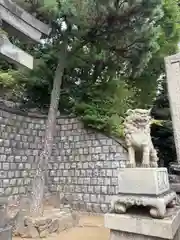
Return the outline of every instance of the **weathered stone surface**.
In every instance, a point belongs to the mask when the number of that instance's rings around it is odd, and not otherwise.
[[[158,195],[168,191],[170,187],[169,184],[167,169],[165,168],[124,168],[118,170],[118,193],[131,194],[154,195]]]
[[[78,213],[73,212],[71,213],[73,221],[73,226],[75,226],[79,223],[80,217],[78,214]]]
[[[35,225],[34,227],[33,221],[29,218],[27,217],[24,219],[25,233],[28,233],[29,237],[30,235],[32,239],[33,238],[39,237],[39,233],[36,227]]]
[[[105,223],[105,227],[109,228],[111,231],[111,240],[123,240],[127,239],[129,240],[133,239],[138,240],[138,239],[143,240],[147,239],[148,240],[158,240],[169,239],[176,240],[180,239],[178,238],[177,237],[179,233],[178,230],[180,226],[180,208],[176,207],[178,208],[173,209],[169,209],[169,210],[165,218],[161,220],[155,219],[153,219],[144,215],[143,212],[134,214],[118,215],[120,214],[105,214],[105,218],[104,219]]]
[[[132,207],[135,206],[139,206],[143,207],[144,206],[150,208],[150,212],[149,210],[150,215],[154,218],[164,218],[166,213],[166,208],[168,207],[173,208],[176,204],[176,193],[171,191],[157,196],[145,195],[121,194],[117,194],[119,195],[113,197],[111,203],[111,212],[113,213],[117,213],[122,214],[126,213],[127,209]]]
[[[59,223],[58,219],[56,219],[52,221],[50,225],[49,223],[48,230],[50,234],[54,232],[57,232],[59,228]],[[72,220],[73,219],[69,220],[72,221]]]
[[[49,34],[51,30],[48,25],[45,24],[37,19],[20,7],[10,0],[0,0],[0,7],[1,17],[3,21],[4,21],[16,29],[19,33],[20,36],[22,33],[31,39],[35,41],[40,41],[42,34],[42,33],[48,35],[50,35]],[[8,30],[7,27],[6,30]]]
[[[32,226],[29,226],[25,227],[19,232],[14,236],[19,236],[23,238],[39,238],[39,234],[36,228]]]
[[[0,228],[4,228],[7,224],[7,204],[2,202],[0,202]]]
[[[1,34],[0,35],[0,54],[6,58],[10,61],[21,65],[26,67],[30,69],[33,69],[33,57],[29,54],[12,44],[5,35]]]
[[[111,213],[119,213],[121,214],[126,213],[127,209],[133,206],[144,206],[150,208],[150,215],[155,218],[164,218],[166,211],[166,207],[174,207],[176,204],[176,193],[170,190],[169,180],[167,170],[166,168],[125,168],[123,169],[119,169],[118,182],[119,183],[118,188],[118,194],[112,197],[111,206]]]
[[[5,228],[0,228],[0,239],[3,240],[12,240],[12,236],[11,227],[7,227]]]
[[[72,214],[71,211],[60,211],[59,209],[55,209],[51,208],[52,209],[45,209],[44,214],[42,217],[34,218],[30,217],[26,217],[25,216],[24,221],[20,222],[25,224],[20,224],[14,233],[14,236],[28,237],[31,238],[44,238],[49,236],[50,235],[51,236],[56,233],[58,233],[66,229],[68,229],[78,224],[78,219],[75,213]]]
[[[40,231],[39,237],[41,238],[45,238],[49,236],[49,232],[48,229],[43,230],[41,233]]]
[[[130,167],[158,167],[158,159],[156,150],[154,147],[151,139],[150,130],[151,121],[150,110],[142,109],[129,109],[126,114],[127,115],[124,122],[124,127],[125,139],[128,151],[128,158],[130,162]],[[137,160],[136,156],[136,152],[138,148],[138,152],[141,152],[140,156]]]
[[[65,194],[57,192],[55,193],[50,193],[46,194],[44,201],[44,204],[48,206],[52,206],[56,208],[61,208],[61,205],[65,202],[63,201],[64,195]],[[63,195],[62,197],[60,196]],[[57,180],[59,180],[58,178]]]
[[[25,216],[23,211],[21,210],[19,210],[12,220],[11,226],[13,226],[13,235],[17,236],[22,235],[24,235],[27,231],[26,232],[26,227],[24,223],[24,218]]]
[[[180,68],[179,64],[180,60],[180,55],[178,52],[178,54],[166,57],[165,60],[166,71],[167,79],[168,92],[170,107],[172,120],[174,137],[176,147],[177,159],[179,163],[180,161],[180,99],[179,95],[180,87],[180,83],[179,79],[180,73]]]
[[[20,7],[14,2],[10,0],[0,0],[0,12],[1,28],[5,29],[7,32],[14,36],[15,34],[15,36],[19,35],[19,37],[23,36],[24,39],[24,35],[25,36],[32,40],[40,42],[42,34],[43,33],[47,35],[50,33],[51,29],[45,24],[37,19]],[[12,44],[9,40],[7,36],[2,33],[0,35],[0,55],[1,55],[10,61],[17,64],[28,67],[29,69],[33,69],[33,57],[19,48]],[[9,146],[9,143],[5,146]]]
[[[39,228],[40,227],[44,227],[42,226],[49,225],[52,221],[52,220],[49,216],[49,218],[44,217],[46,218],[42,217],[42,219],[40,216],[40,218],[34,221],[33,221],[35,226]]]

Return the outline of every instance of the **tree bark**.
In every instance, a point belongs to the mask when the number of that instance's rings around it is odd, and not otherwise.
[[[67,44],[63,43],[65,44],[62,44],[62,49],[59,54],[60,54],[58,65],[56,69],[53,85],[53,88],[51,94],[50,108],[49,109],[46,127],[43,149],[39,157],[37,165],[36,173],[32,183],[32,199],[30,209],[30,215],[34,217],[38,216],[43,215],[43,202],[45,186],[45,180],[47,175],[48,163],[50,157],[51,157],[54,139],[54,136],[56,124],[56,120],[59,103],[60,97],[61,88],[62,80],[66,64],[67,50]]]

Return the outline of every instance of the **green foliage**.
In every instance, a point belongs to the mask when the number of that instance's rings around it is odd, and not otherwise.
[[[164,121],[164,123],[160,126],[153,124],[151,128],[151,134],[153,142],[155,146],[158,151],[158,156],[160,160],[160,165],[169,168],[169,163],[172,162],[176,161],[177,157],[176,156],[176,150],[174,140],[172,122],[170,121]]]
[[[165,13],[162,24],[162,29],[163,29],[160,40],[161,49],[158,53],[152,66],[154,71],[150,71],[155,75],[149,78],[154,80],[156,83],[156,87],[158,83],[160,87],[160,92],[154,101],[152,111],[152,116],[158,120],[162,120],[162,125],[157,125],[153,124],[152,126],[151,133],[154,145],[158,149],[158,153],[160,161],[162,166],[169,167],[170,162],[176,161],[176,150],[174,140],[172,123],[168,97],[166,83],[165,71],[164,66],[164,56],[175,54],[178,50],[179,37],[180,17],[179,8],[177,4],[178,1],[164,0],[164,11]],[[158,74],[164,76],[158,82],[156,79]]]
[[[157,53],[162,47],[164,41],[170,44],[170,32],[165,38],[162,33],[166,25],[167,20],[162,29],[162,19],[169,19],[168,15],[170,10],[163,16],[162,5],[160,0],[144,0],[140,1],[134,0],[129,1],[95,0],[75,0],[57,1],[51,0],[37,1],[29,1],[17,0],[21,5],[31,13],[35,13],[38,18],[47,23],[51,23],[52,28],[52,32],[49,38],[45,39],[45,43],[32,46],[28,46],[19,42],[19,46],[31,53],[36,59],[37,64],[34,70],[30,72],[21,73],[16,80],[18,84],[22,85],[22,102],[28,101],[40,106],[49,105],[50,96],[55,72],[58,63],[60,52],[62,42],[66,40],[69,48],[66,68],[63,77],[61,96],[61,100],[59,106],[60,112],[74,113],[81,117],[87,125],[109,133],[119,134],[123,136],[123,131],[122,124],[124,113],[128,108],[137,107],[139,102],[137,91],[141,80],[148,91],[152,89],[152,81],[145,79],[146,73],[150,77],[150,72],[156,64]],[[171,5],[170,0],[165,5]],[[157,78],[157,73],[153,79]],[[174,40],[171,45],[174,46]],[[145,69],[149,71],[143,71]]]
[[[155,124],[153,125],[159,126],[163,126],[164,121],[162,120],[152,119],[151,124],[151,125]]]
[[[1,70],[0,75],[0,85],[1,85],[6,88],[9,87],[13,87],[16,83],[16,79],[14,79],[12,75],[14,74],[9,70],[8,72],[2,72]]]
[[[16,70],[10,70],[6,71],[0,71],[0,93],[1,97],[2,97],[8,100],[15,100],[20,99],[22,98],[25,91],[24,86],[25,86],[25,82],[20,78],[20,72]]]
[[[173,130],[170,111],[169,103],[166,85],[166,79],[164,79],[163,82],[161,90],[157,98],[154,102],[151,113],[154,118],[158,120],[156,121],[161,121],[162,123],[163,124],[159,125],[152,124],[151,133],[152,139],[154,144],[158,151],[158,155],[162,166],[169,167],[169,163],[172,162],[176,161],[176,150],[174,141]]]
[[[123,121],[123,117],[128,108],[131,106],[131,98],[133,97],[133,93],[128,90],[123,80],[114,79],[102,85],[93,86],[93,90],[91,87],[91,91],[88,90],[83,97],[87,100],[83,103],[81,99],[75,105],[75,111],[81,118],[88,127],[96,128],[97,129],[108,133],[119,134],[121,131],[121,126]]]
[[[26,99],[40,104],[47,104],[49,101],[49,96],[51,91],[54,74],[58,60],[58,55],[60,44],[65,38],[68,38],[68,44],[71,49],[68,61],[68,66],[63,77],[62,92],[60,106],[61,111],[72,111],[72,107],[77,104],[84,103],[90,105],[92,102],[92,108],[94,108],[94,103],[83,93],[94,91],[97,87],[101,88],[106,87],[106,82],[114,78],[118,75],[118,78],[126,77],[132,74],[136,74],[141,72],[143,66],[147,64],[153,52],[159,48],[156,42],[159,27],[156,22],[162,17],[161,5],[161,1],[135,1],[119,2],[119,6],[116,1],[91,1],[93,0],[79,1],[70,0],[66,1],[57,1],[57,5],[49,1],[45,1],[44,7],[40,1],[34,1],[34,5],[30,5],[27,0],[24,7],[32,12],[36,9],[38,17],[45,22],[51,22],[52,26],[52,32],[49,39],[44,46],[39,45],[30,51],[40,61],[38,65],[29,75],[30,81],[26,83]],[[111,84],[105,94],[111,96]],[[64,22],[68,27],[66,31],[61,28]],[[107,109],[105,109],[107,115],[113,114]],[[118,103],[121,104],[121,98]],[[106,107],[105,103],[102,107]],[[121,113],[117,112],[118,116]]]
[[[165,74],[164,57],[174,54],[178,51],[178,45],[180,37],[180,8],[179,8],[176,0],[163,0],[163,5],[164,17],[159,20],[159,24],[161,27],[159,31],[158,40],[159,50],[154,52],[151,59],[140,77],[134,78],[135,79],[130,78],[129,83],[131,88],[133,87],[136,92],[136,105],[142,108],[151,106],[156,96],[157,88],[159,84],[159,78]]]

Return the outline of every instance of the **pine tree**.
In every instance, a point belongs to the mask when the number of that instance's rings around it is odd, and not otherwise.
[[[161,0],[106,0],[57,0],[56,3],[52,0],[46,1],[43,7],[40,1],[29,1],[34,3],[35,8],[31,4],[27,6],[30,11],[35,12],[39,19],[45,22],[50,22],[52,26],[52,32],[50,38],[47,42],[53,46],[52,51],[46,54],[55,54],[56,58],[55,72],[53,82],[53,87],[51,95],[51,101],[48,115],[44,145],[43,150],[40,155],[35,177],[33,181],[32,194],[31,214],[35,216],[43,213],[43,205],[42,207],[44,192],[46,171],[49,159],[51,156],[57,112],[60,96],[62,82],[66,79],[66,75],[72,62],[79,56],[79,52],[82,51],[84,56],[91,56],[91,50],[96,49],[95,62],[94,68],[91,69],[92,73],[96,74],[98,64],[102,72],[107,71],[110,64],[114,66],[113,70],[114,72],[127,77],[131,75],[137,76],[152,57],[152,53],[158,49],[157,41],[159,30],[158,21],[164,15],[161,6]],[[41,63],[38,67],[47,67],[46,63]],[[89,64],[92,64],[91,59],[88,58]],[[94,79],[98,82],[99,78]]]
[[[160,28],[157,43],[158,41],[159,49],[152,53],[152,57],[140,76],[134,78],[130,78],[128,82],[130,86],[136,89],[135,99],[136,101],[136,105],[141,108],[146,108],[151,106],[156,96],[157,90],[159,83],[159,79],[165,74],[165,70],[164,59],[166,56],[175,54],[178,50],[178,46],[180,38],[180,9],[178,8],[178,4],[176,0],[163,0],[162,2],[164,15],[159,21]]]

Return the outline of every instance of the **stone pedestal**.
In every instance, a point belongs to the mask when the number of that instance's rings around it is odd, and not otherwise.
[[[176,195],[174,191],[170,191],[170,187],[168,177],[167,168],[125,168],[119,170],[118,183],[119,188],[118,195],[113,197],[111,204],[111,213],[117,213],[121,214],[126,213],[127,209],[135,205],[138,206],[146,206],[150,208],[150,215],[155,218],[164,218],[166,211],[166,207],[174,207],[176,203]]]
[[[123,214],[106,214],[104,218],[105,222],[105,227],[110,229],[110,240],[163,240],[167,239],[172,240],[180,240],[180,208],[177,207],[172,209],[168,209],[168,210],[164,219],[153,219],[150,217],[143,215],[143,213]]]

